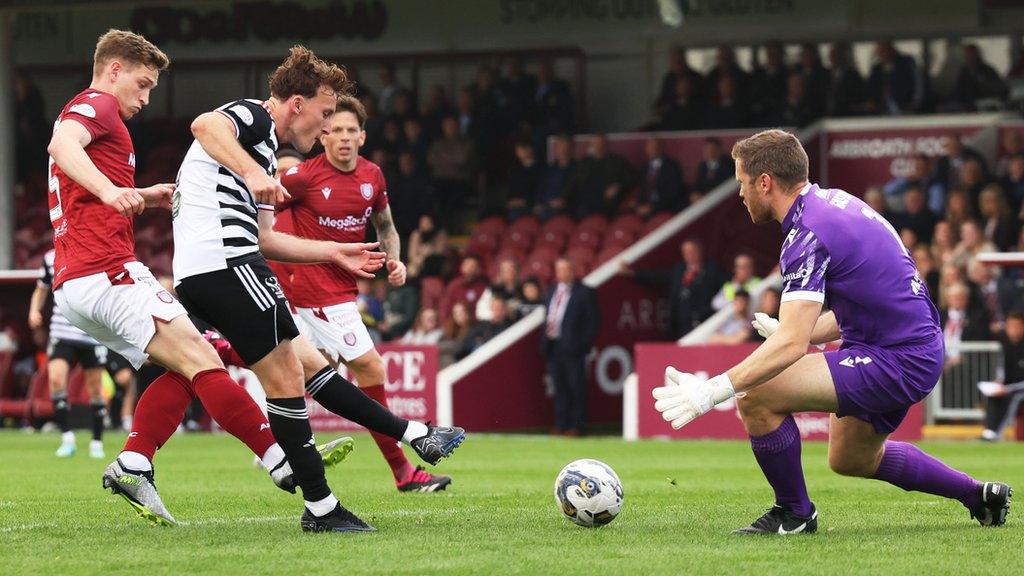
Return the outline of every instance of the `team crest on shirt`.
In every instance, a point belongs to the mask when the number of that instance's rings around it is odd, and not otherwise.
[[[162,302],[166,304],[173,304],[174,300],[173,296],[165,290],[162,290],[157,293],[157,298]]]
[[[343,336],[343,340],[346,345],[351,347],[355,345],[357,341],[356,335],[352,332],[348,332]]]
[[[373,185],[369,183],[362,183],[360,186],[360,193],[364,199],[369,200],[373,197],[374,190],[373,189]]]
[[[79,103],[74,105],[70,107],[69,112],[78,114],[85,117],[90,118],[96,118],[97,113],[95,109],[92,105],[83,103]]]
[[[325,199],[329,199],[332,189],[329,187],[323,187],[321,190],[322,194],[324,195]]]

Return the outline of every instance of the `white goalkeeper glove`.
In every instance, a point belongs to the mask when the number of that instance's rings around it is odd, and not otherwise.
[[[735,392],[728,376],[724,373],[704,381],[689,373],[683,373],[670,366],[666,368],[664,386],[653,390],[653,396],[656,400],[655,407],[662,415],[663,419],[671,424],[674,429],[678,429],[700,416],[711,410],[714,406],[735,396]]]
[[[761,336],[766,339],[774,333],[779,328],[779,321],[764,313],[758,312],[754,314],[754,320],[751,322],[752,326],[757,332]]]

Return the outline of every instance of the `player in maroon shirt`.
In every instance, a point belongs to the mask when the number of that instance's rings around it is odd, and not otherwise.
[[[152,459],[156,451],[173,432],[194,396],[198,396],[216,421],[261,456],[279,487],[294,490],[294,479],[266,419],[253,400],[228,375],[213,348],[200,335],[179,303],[134,256],[133,216],[150,207],[169,208],[174,185],[164,183],[140,190],[134,186],[134,148],[124,122],[148,104],[149,95],[169,61],[165,54],[140,35],[112,29],[99,38],[94,58],[93,78],[90,87],[73,98],[59,114],[49,146],[49,205],[56,251],[53,286],[55,299],[69,321],[138,367],[148,359],[170,370],[151,384],[141,398],[124,451],[104,470],[103,485],[126,499],[141,516],[155,524],[172,525],[176,523],[154,487]]]
[[[401,243],[388,204],[385,179],[380,167],[358,154],[365,141],[366,112],[359,100],[350,96],[341,96],[327,131],[321,138],[324,153],[284,172],[280,180],[291,196],[277,207],[291,212],[290,232],[299,237],[347,243],[364,241],[369,221],[376,229],[382,252],[387,254],[388,282],[396,288],[406,282],[406,267],[401,261]],[[303,332],[321,351],[335,369],[343,361],[365,394],[387,407],[384,363],[367,330],[356,307],[356,277],[334,265],[327,263],[294,267],[289,298],[302,318]],[[372,435],[393,473],[399,491],[433,492],[443,490],[452,481],[448,476],[433,475],[411,464],[393,437],[371,430]],[[322,362],[303,362],[307,379],[312,379],[323,367]]]

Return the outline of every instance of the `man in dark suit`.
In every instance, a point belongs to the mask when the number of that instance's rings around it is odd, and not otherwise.
[[[559,258],[555,264],[555,274],[556,284],[545,297],[546,318],[541,341],[541,351],[546,360],[547,370],[554,383],[555,393],[554,397],[555,419],[553,433],[576,437],[585,433],[587,391],[586,368],[586,356],[594,343],[600,323],[600,312],[595,291],[577,280],[573,262],[566,258]]]
[[[723,182],[735,178],[735,167],[734,162],[730,154],[724,152],[721,140],[716,137],[710,137],[705,140],[703,148],[703,159],[698,166],[696,182],[696,193],[705,194]]]
[[[645,147],[645,152],[648,158],[646,173],[634,206],[636,213],[644,218],[659,212],[675,212],[684,206],[683,192],[684,188],[682,168],[676,160],[664,152],[662,141],[653,137],[646,140]]]

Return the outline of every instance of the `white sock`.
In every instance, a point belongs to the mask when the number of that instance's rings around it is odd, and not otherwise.
[[[73,431],[62,432],[62,443],[67,444],[75,444],[75,435]]]
[[[282,448],[275,442],[260,458],[261,463],[266,470],[271,471],[281,463],[286,458]]]
[[[136,471],[141,471],[143,472],[152,470],[152,464],[147,457],[140,453],[129,451],[124,451],[119,454],[118,459],[127,468]]]
[[[424,424],[418,421],[410,420],[408,424],[407,429],[403,435],[402,440],[408,444],[409,444],[414,440],[429,434],[429,428]]]
[[[102,448],[103,444],[101,440],[91,440],[90,443],[90,447],[98,447]]]
[[[305,506],[315,516],[321,517],[326,515],[333,511],[338,504],[338,502],[333,493],[323,499],[315,502],[305,501]]]

